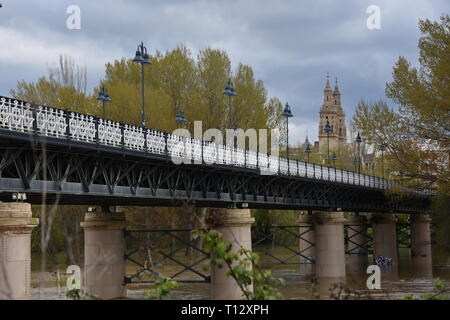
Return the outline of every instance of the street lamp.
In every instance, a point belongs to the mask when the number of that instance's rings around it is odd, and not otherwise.
[[[371,168],[372,166],[372,173],[374,177],[375,175],[375,162],[372,162]]]
[[[232,120],[231,117],[231,98],[237,96],[237,94],[234,88],[233,81],[232,83],[231,79],[228,79],[228,80],[223,93],[228,96],[228,107],[230,118],[230,127],[231,125]]]
[[[147,52],[147,48],[143,45],[143,41],[138,47],[135,56],[133,60],[133,62],[139,63],[141,66],[142,90],[141,88],[142,101],[141,122],[142,126],[145,127],[145,120],[144,99],[144,66],[146,65],[150,65],[151,63],[149,56]]]
[[[289,158],[289,136],[288,123],[288,119],[291,117],[293,117],[290,107],[288,103],[287,102],[283,111],[283,116],[286,117],[286,143],[287,141],[286,148],[286,156],[288,160]]]
[[[184,113],[180,108],[178,112],[177,112],[175,120],[176,120],[176,122],[180,125],[178,126],[183,126],[187,121],[184,115]]]
[[[385,145],[383,142],[380,146],[381,153],[381,157],[382,171],[382,177],[384,180],[384,157]]]
[[[356,140],[355,140],[358,145],[358,173],[360,173],[361,169],[361,159],[360,148],[360,144],[362,141],[362,139],[360,135],[360,132],[358,132],[357,135]]]
[[[334,163],[334,167],[336,170],[336,163],[337,157],[335,153],[333,153],[332,158],[332,159]]]
[[[105,109],[105,103],[113,101],[110,98],[106,88],[102,85],[98,94],[97,99],[98,101],[102,101],[103,117],[104,120],[106,118]]]
[[[179,109],[176,115],[175,119],[177,123],[180,128],[184,127],[185,123],[187,123],[187,121],[184,116],[184,112],[180,109]],[[186,151],[186,139],[183,139],[183,146],[182,144],[183,149],[183,153],[185,156],[187,152]],[[186,129],[185,127],[184,129]]]
[[[355,157],[353,162],[354,166],[354,172],[356,172],[357,168],[358,161],[356,157]]]
[[[328,166],[330,166],[330,151],[329,140],[329,136],[332,131],[332,128],[329,122],[328,117],[326,117],[327,121],[326,124],[324,128],[324,132],[328,133],[327,134],[328,153]]]

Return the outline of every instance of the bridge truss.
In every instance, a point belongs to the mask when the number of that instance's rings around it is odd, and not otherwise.
[[[413,213],[427,211],[430,194],[402,189],[398,182],[353,172],[279,157],[188,138],[58,109],[34,105],[26,102],[0,97],[0,200],[5,201],[11,200],[11,192],[25,192],[30,203],[41,203],[43,198],[65,204],[110,205],[141,205],[178,206],[187,201],[198,206],[217,207],[232,207],[245,205],[251,208],[282,209],[306,209],[310,210],[327,209],[348,211],[391,212]],[[191,160],[186,163],[177,164],[173,161],[176,157]]]

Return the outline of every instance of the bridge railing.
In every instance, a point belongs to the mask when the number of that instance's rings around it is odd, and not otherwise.
[[[37,105],[24,101],[0,96],[0,128],[42,136],[47,136],[70,140],[92,143],[155,154],[164,155],[168,157],[184,159],[184,163],[205,164],[215,164],[259,170],[260,174],[273,175],[295,176],[386,190],[396,187],[404,188],[400,182],[336,168],[284,158],[256,151],[241,149],[228,145],[222,145],[206,141],[179,136],[173,134],[105,119],[90,115],[44,106]]]

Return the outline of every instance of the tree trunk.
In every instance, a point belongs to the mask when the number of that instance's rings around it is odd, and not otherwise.
[[[61,212],[63,223],[63,227],[65,235],[64,240],[66,251],[66,263],[67,265],[71,265],[75,264],[75,261],[73,247],[73,233],[69,225],[68,218],[69,213],[61,207]]]
[[[195,222],[197,227],[196,228],[201,230],[206,229],[206,220],[207,208],[196,208],[194,212],[196,220]],[[197,249],[202,249],[203,247],[203,238],[199,237],[196,242],[195,244]],[[195,250],[195,254],[198,255],[201,253],[197,250]]]

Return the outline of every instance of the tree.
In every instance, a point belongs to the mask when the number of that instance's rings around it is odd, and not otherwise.
[[[205,106],[205,115],[202,120],[204,121],[204,127],[211,128],[216,128],[222,130],[229,127],[228,118],[227,102],[224,96],[223,92],[226,82],[231,76],[231,62],[227,54],[224,50],[218,50],[210,48],[202,49],[197,58],[197,65],[199,84],[202,99]]]
[[[420,20],[419,25],[421,36],[419,40],[419,70],[403,57],[399,58],[393,69],[393,81],[386,84],[386,95],[399,105],[398,111],[389,107],[385,101],[380,101],[373,103],[362,101],[358,104],[353,120],[354,125],[361,130],[364,136],[377,147],[383,146],[387,148],[387,153],[390,160],[395,174],[403,177],[412,184],[419,187],[430,187],[438,189],[442,194],[449,195],[450,191],[449,185],[450,107],[450,19],[448,15],[442,15],[439,22],[432,22],[428,20]]]
[[[69,56],[60,55],[58,67],[49,69],[48,76],[41,77],[35,82],[18,81],[17,88],[10,91],[11,95],[16,98],[44,105],[60,108],[64,108],[73,111],[88,113],[92,113],[96,111],[96,102],[94,98],[86,93],[87,77],[87,73],[86,69],[75,64],[75,61]]]

